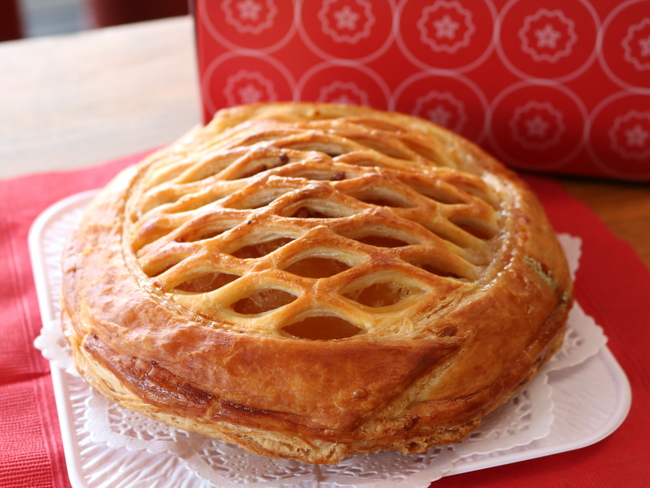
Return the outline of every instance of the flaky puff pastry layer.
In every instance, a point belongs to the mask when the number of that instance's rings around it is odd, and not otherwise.
[[[353,454],[395,449],[409,454],[460,441],[479,425],[483,417],[506,401],[561,345],[572,297],[572,285],[563,253],[537,199],[517,176],[468,141],[422,119],[358,107],[316,104],[278,103],[245,106],[219,111],[212,122],[119,174],[94,200],[69,237],[63,256],[63,326],[80,373],[95,389],[125,406],[172,425],[228,441],[265,456],[331,464]]]

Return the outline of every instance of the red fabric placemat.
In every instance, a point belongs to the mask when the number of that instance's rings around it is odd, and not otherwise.
[[[609,340],[609,347],[627,374],[632,387],[633,397],[631,412],[621,427],[605,440],[586,448],[542,458],[445,478],[435,483],[436,488],[447,488],[476,486],[505,488],[510,487],[648,487],[650,482],[650,365],[647,352],[650,341],[650,312],[646,306],[650,296],[650,273],[630,246],[614,237],[591,211],[564,191],[558,183],[549,178],[526,176],[528,182],[541,199],[557,231],[577,235],[583,238],[583,252],[576,282],[576,295],[582,306],[604,328]],[[92,168],[68,172],[40,174],[0,181],[0,349],[0,487],[22,488],[69,487],[48,363],[33,346],[33,340],[39,333],[41,324],[27,245],[29,228],[36,217],[50,205],[72,194],[102,186],[122,168],[142,158],[139,154]]]

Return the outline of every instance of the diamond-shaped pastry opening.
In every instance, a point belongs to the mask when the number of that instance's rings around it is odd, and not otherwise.
[[[292,191],[292,188],[266,188],[249,195],[242,199],[232,203],[224,204],[224,207],[245,210],[251,210],[261,208],[267,206],[280,197],[288,192]]]
[[[464,231],[477,238],[483,240],[490,240],[499,230],[482,220],[470,217],[451,217],[449,221]]]
[[[214,229],[210,230],[208,229],[204,229],[200,232],[195,233],[184,236],[180,236],[173,240],[177,242],[194,242],[206,240],[211,239],[220,235],[227,230],[231,229],[229,228],[225,229]]]
[[[195,184],[195,186],[187,185],[185,190],[187,193],[175,202],[168,205],[163,210],[169,214],[187,214],[193,211],[207,206],[222,198],[227,195],[228,191],[214,191],[215,186],[209,189],[204,186],[202,189],[200,184]]]
[[[346,263],[336,259],[319,257],[307,257],[295,262],[285,268],[286,271],[299,276],[309,278],[324,278],[336,275],[351,268],[351,266]]]
[[[286,236],[277,238],[257,243],[245,246],[231,253],[231,255],[240,259],[253,259],[265,256],[285,245],[295,240]]]
[[[175,233],[174,241],[179,242],[195,242],[207,240],[214,238],[230,230],[238,225],[242,221],[239,219],[222,219],[218,218],[218,214],[215,214],[189,221]]]
[[[307,132],[305,137],[299,137],[294,140],[290,138],[283,140],[275,141],[275,146],[299,151],[308,152],[313,151],[322,153],[333,158],[356,149],[356,146],[349,141],[341,138],[332,137],[325,134],[319,134],[320,140],[315,141],[312,133]]]
[[[237,279],[240,276],[223,272],[210,272],[187,280],[175,286],[173,291],[179,291],[193,293],[205,293],[216,290]]]
[[[217,175],[227,168],[243,155],[247,149],[243,148],[239,148],[223,153],[215,152],[205,154],[199,158],[193,161],[189,159],[187,166],[179,165],[179,169],[181,172],[174,177],[173,173],[163,178],[176,177],[178,182],[187,183],[193,183],[209,179]],[[170,168],[175,168],[172,164]]]
[[[393,138],[388,138],[385,140],[378,138],[375,139],[366,137],[360,137],[356,138],[352,137],[351,139],[355,142],[373,151],[375,151],[391,158],[403,160],[411,160],[414,154],[410,151],[408,147],[402,144],[397,140]]]
[[[365,306],[375,308],[386,307],[397,304],[407,297],[420,292],[421,290],[396,281],[378,281],[374,283],[356,288],[354,284],[347,287],[351,291],[343,291],[342,294],[347,298]]]
[[[465,249],[471,247],[472,244],[471,239],[458,228],[452,225],[442,225],[440,222],[423,220],[425,221],[417,221],[421,225],[434,235],[454,245],[461,249]]]
[[[478,185],[472,185],[459,183],[455,185],[458,189],[475,197],[481,200],[490,206],[494,209],[498,209],[500,205],[498,200],[495,197],[489,186],[477,184]]]
[[[464,266],[455,266],[451,263],[433,259],[422,258],[407,261],[412,265],[417,267],[431,274],[445,278],[450,278],[465,281],[472,281],[477,279],[476,269],[468,263]]]
[[[370,153],[367,151],[355,151],[337,157],[334,161],[341,163],[362,168],[391,168],[395,169],[396,166],[400,166],[401,163],[397,163],[387,156],[381,155],[378,153]]]
[[[370,245],[376,247],[391,248],[404,247],[410,245],[409,243],[397,238],[375,234],[369,234],[369,235],[353,239],[359,242]]]
[[[420,239],[405,231],[374,222],[371,224],[366,225],[344,230],[339,233],[345,237],[371,246],[383,248],[394,248],[403,247],[420,243]]]
[[[148,262],[144,265],[142,267],[143,272],[150,278],[154,278],[161,275],[175,266],[180,263],[184,258],[180,256],[170,256],[163,259],[158,259]]]
[[[231,305],[232,310],[243,315],[256,315],[274,310],[293,302],[297,297],[291,293],[281,289],[273,288],[266,288],[254,292],[246,297],[240,299]]]
[[[434,148],[430,147],[434,142],[432,138],[425,141],[421,141],[416,138],[410,138],[406,137],[401,139],[401,142],[405,144],[409,149],[422,158],[439,166],[455,167],[457,164],[449,159],[449,154],[445,151],[434,150]],[[437,145],[436,149],[440,149]]]
[[[159,207],[177,202],[183,195],[183,193],[179,192],[177,187],[171,186],[161,186],[147,191],[140,204],[140,213],[144,215],[154,209]]]
[[[321,169],[313,169],[305,168],[296,171],[291,174],[291,177],[298,178],[302,178],[314,181],[341,181],[355,176],[353,175],[348,175],[344,170],[334,171],[329,171]]]
[[[240,168],[235,172],[224,179],[231,180],[237,180],[251,177],[274,168],[280,167],[289,163],[290,157],[284,152],[280,152],[274,157],[269,157],[257,159],[252,159],[250,163]]]
[[[417,206],[402,195],[396,192],[386,188],[376,187],[372,187],[352,192],[345,192],[349,195],[365,203],[378,206],[382,206],[396,208],[413,208]]]
[[[132,242],[132,249],[135,254],[145,246],[167,235],[175,229],[179,225],[170,219],[164,218],[154,219],[147,221],[137,229]]]
[[[333,340],[349,338],[358,334],[363,330],[355,325],[339,317],[326,315],[324,316],[312,316],[296,322],[284,327],[282,331],[296,338],[314,340]]]
[[[363,130],[374,129],[380,130],[386,132],[394,132],[392,133],[403,131],[403,127],[399,125],[393,124],[382,119],[376,119],[371,117],[359,116],[354,116],[346,118],[346,122],[350,124],[354,124],[355,126],[359,127]]]
[[[290,217],[296,218],[319,219],[324,219],[337,218],[337,216],[332,215],[328,213],[323,213],[307,206],[302,206],[295,211]]]
[[[460,194],[459,190],[451,185],[440,184],[436,186],[432,185],[418,184],[414,182],[404,181],[410,187],[421,195],[438,203],[450,205],[466,203],[466,199]]]
[[[309,219],[331,219],[348,217],[357,213],[357,211],[342,204],[333,204],[327,201],[307,199],[284,208],[281,215],[292,218]]]

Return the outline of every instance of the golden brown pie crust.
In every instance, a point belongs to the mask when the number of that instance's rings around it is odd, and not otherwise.
[[[245,106],[219,111],[211,123],[122,172],[96,197],[71,234],[63,255],[63,326],[79,371],[92,387],[125,406],[172,425],[228,441],[265,456],[333,464],[350,455],[392,449],[412,453],[461,440],[479,425],[483,417],[506,401],[561,345],[572,297],[572,285],[563,253],[537,199],[515,174],[464,139],[421,119],[359,107],[315,104],[280,103]]]

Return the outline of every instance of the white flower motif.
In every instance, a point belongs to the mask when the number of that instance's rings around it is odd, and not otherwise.
[[[557,41],[562,35],[560,32],[554,29],[551,24],[546,24],[543,29],[539,29],[535,30],[535,34],[537,38],[537,47],[541,48],[543,47],[547,47],[555,49],[557,46]]]
[[[224,0],[221,7],[225,15],[225,22],[230,25],[234,26],[237,31],[241,33],[258,35],[263,31],[272,27],[274,23],[274,19],[278,12],[278,10],[273,0]]]
[[[531,119],[525,121],[524,124],[526,126],[527,134],[528,138],[544,138],[547,132],[550,127],[550,123],[545,121],[538,113]]]
[[[444,15],[441,19],[433,22],[436,32],[436,38],[445,38],[454,39],[456,35],[456,32],[460,25],[458,22],[453,21],[449,15]]]
[[[468,119],[463,102],[459,100],[450,92],[444,92],[430,91],[425,95],[417,98],[415,107],[411,113],[416,116],[426,118],[432,122],[445,127],[455,132],[460,133]]]
[[[236,90],[237,95],[243,104],[256,103],[262,101],[263,93],[254,83],[249,83]]]
[[[646,70],[650,69],[650,18],[646,17],[640,23],[632,25],[628,28],[627,34],[622,43],[624,50],[624,59],[634,65],[637,70]]]
[[[646,142],[650,136],[650,132],[644,129],[640,124],[636,124],[633,128],[628,130],[624,132],[626,140],[628,146],[643,147],[646,145]]]
[[[646,56],[650,56],[650,36],[646,37],[648,38],[638,40],[638,43],[641,50],[641,56],[646,57]]]
[[[532,57],[537,62],[545,61],[555,63],[561,58],[569,56],[572,52],[573,45],[577,42],[578,38],[575,32],[575,22],[571,19],[567,18],[561,10],[550,11],[545,8],[541,8],[533,15],[525,16],[523,25],[517,34],[522,42],[521,49]]]
[[[277,98],[272,81],[267,79],[259,72],[253,72],[245,70],[241,70],[228,78],[223,92],[229,105],[231,106],[249,103],[254,103],[272,101],[276,101],[278,97]]]
[[[347,94],[343,93],[334,98],[333,98],[328,102],[330,103],[337,104],[354,105],[355,103]]]
[[[640,112],[636,110],[631,110],[624,115],[617,117],[614,122],[608,133],[610,140],[612,149],[625,159],[633,159],[641,161],[646,160],[650,157],[650,111]]]
[[[438,0],[433,4],[422,9],[422,14],[417,23],[421,42],[427,45],[435,52],[456,53],[461,47],[467,47],[470,43],[470,39],[476,29],[472,21],[472,12],[464,7],[457,1]]]
[[[345,5],[342,10],[332,13],[336,20],[336,26],[338,30],[344,29],[355,30],[357,22],[360,16],[351,9],[349,5]]]
[[[549,102],[528,101],[525,105],[516,108],[512,117],[509,122],[512,138],[520,144],[526,149],[542,151],[559,144],[562,135],[566,130],[563,114]]]
[[[257,21],[259,17],[262,6],[253,0],[244,0],[237,3],[236,7],[239,11],[239,15],[240,19],[245,20],[250,20]]]
[[[369,0],[324,0],[322,9],[318,12],[318,17],[321,23],[322,32],[329,36],[337,43],[357,44],[361,39],[368,38],[371,34],[371,28],[375,24],[376,19],[372,11],[372,2]]]
[[[453,114],[442,105],[436,105],[435,107],[426,111],[426,115],[429,120],[434,123],[442,126],[447,127]]]
[[[329,85],[321,88],[317,102],[333,103],[337,103],[349,105],[369,105],[368,93],[360,88],[353,82],[346,82],[335,80]]]

